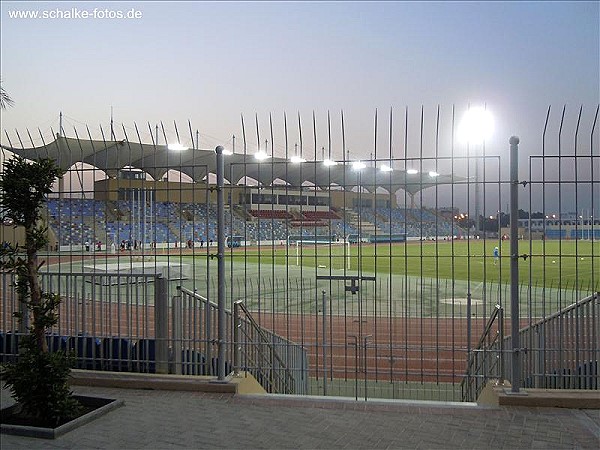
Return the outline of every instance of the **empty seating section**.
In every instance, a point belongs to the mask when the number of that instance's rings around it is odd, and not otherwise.
[[[258,222],[249,224],[249,228],[250,232],[246,235],[252,239],[257,240],[283,240],[287,239],[288,232],[286,224],[280,221],[263,220]]]
[[[48,199],[47,206],[50,216],[55,219],[62,217],[90,217],[98,219],[105,219],[106,203],[102,201],[98,201],[90,199],[58,199],[52,198]]]
[[[63,219],[63,222],[51,223],[59,241],[60,245],[69,245],[73,244],[77,245],[81,245],[86,242],[91,243],[95,242],[95,235],[94,230],[84,223],[70,222]]]
[[[398,234],[405,234],[409,237],[417,237],[422,238],[440,236],[447,236],[461,234],[462,230],[455,224],[453,225],[445,219],[425,209],[378,208],[375,212],[368,208],[361,209],[362,219],[376,224],[378,229],[383,233]]]
[[[166,202],[147,202],[140,212],[140,204],[121,200],[113,202],[85,199],[49,199],[48,204],[49,223],[61,245],[81,245],[87,242],[91,245],[99,241],[108,245],[113,242],[118,246],[121,241],[145,240],[146,242],[167,243],[194,241],[195,243],[217,241],[217,214],[216,205]],[[239,206],[225,210],[225,235],[243,236],[245,240],[285,240],[289,234],[298,235],[332,234],[340,238],[353,234],[374,234],[405,234],[409,237],[427,238],[462,234],[463,230],[430,210],[414,208],[366,208],[335,211],[331,210],[275,210],[265,209],[245,211]],[[547,230],[547,236],[551,238],[566,237],[566,230]]]
[[[104,230],[106,218],[106,203],[102,201],[98,201],[89,199],[60,199],[52,198],[47,201],[48,219],[49,225],[54,231],[60,245],[81,245],[87,242],[91,244],[99,240],[105,240],[105,233],[98,233],[98,237],[95,229]]]
[[[305,219],[310,220],[322,220],[337,219],[341,218],[333,211],[329,210],[327,211],[303,211],[302,214]]]
[[[156,373],[156,339],[141,339],[133,341],[127,338],[116,336],[108,337],[84,335],[68,336],[53,334],[48,334],[46,338],[50,352],[65,351],[71,353],[74,357],[74,367],[80,369],[125,372]],[[217,373],[218,359],[213,357],[208,362],[204,355],[196,350],[190,349],[181,349],[181,374],[205,375]],[[15,333],[1,331],[0,336],[0,363],[15,361],[18,354],[20,335]],[[174,359],[173,351],[170,347],[168,359],[171,370],[174,371],[173,363]],[[230,360],[225,362],[227,374],[232,370],[232,364]]]
[[[299,213],[290,221],[290,225],[295,228],[299,227],[318,228],[316,229],[329,227],[329,222],[335,220],[339,220],[341,217],[331,210],[326,211],[303,211]],[[295,230],[293,234],[298,234]]]
[[[350,234],[358,234],[358,229],[349,223],[343,220],[331,220],[332,228],[332,233],[341,238],[344,238]]]
[[[430,212],[425,209],[408,209],[407,212],[408,214],[413,216],[417,222],[433,222],[440,219],[436,217],[436,215]]]
[[[154,228],[151,232],[151,237],[153,242],[173,242],[178,238],[170,229],[167,224],[161,223],[155,223]]]
[[[182,213],[176,203],[168,202],[154,202],[154,213],[157,218],[161,218],[168,219],[172,221],[176,221]]]

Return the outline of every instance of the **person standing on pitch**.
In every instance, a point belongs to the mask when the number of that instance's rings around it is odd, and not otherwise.
[[[499,260],[499,248],[500,247],[496,246],[493,251],[494,265],[496,265],[498,260]]]

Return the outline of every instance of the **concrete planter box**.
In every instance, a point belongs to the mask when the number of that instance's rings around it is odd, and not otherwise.
[[[1,434],[7,434],[48,439],[54,439],[74,429],[84,425],[99,417],[100,417],[117,408],[124,405],[124,401],[120,400],[76,395],[74,397],[85,407],[90,407],[95,409],[66,423],[55,428],[47,428],[31,426],[6,424],[2,423],[0,427]],[[7,417],[17,408],[17,404],[1,410],[1,414],[3,418]]]

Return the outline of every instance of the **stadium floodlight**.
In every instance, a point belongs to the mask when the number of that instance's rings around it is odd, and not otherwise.
[[[409,169],[405,172],[408,174],[412,175],[420,173],[417,171],[419,170],[413,169]]]
[[[302,163],[306,162],[306,159],[302,158],[301,156],[295,155],[291,157],[290,160],[293,163]]]
[[[428,173],[430,177],[438,177],[439,175],[440,174],[434,171],[429,171],[429,173]]]
[[[491,114],[486,108],[480,107],[474,107],[467,110],[459,126],[457,135],[460,140],[468,144],[484,145],[485,141],[492,135],[494,127],[493,118]],[[479,203],[480,191],[478,183],[479,181],[479,161],[475,158],[475,228],[478,233],[480,229],[480,210]]]
[[[270,157],[266,152],[261,150],[254,154],[255,159],[259,160],[260,161],[268,159]]]
[[[329,167],[330,166],[334,166],[338,164],[336,161],[329,159],[325,159],[323,162],[324,165]]]
[[[175,151],[184,151],[189,149],[189,147],[186,147],[179,143],[171,143],[173,144],[168,144],[168,150]]]
[[[353,170],[358,171],[359,171],[367,167],[365,163],[359,160],[352,163],[352,166]]]
[[[481,107],[474,107],[467,110],[459,126],[458,132],[458,136],[461,141],[477,144],[478,143],[482,143],[492,135],[494,128],[494,122],[491,113],[487,110]]]
[[[233,151],[227,148],[224,148],[222,152],[223,155],[228,156],[233,155]]]
[[[381,168],[380,166],[380,171],[385,172],[389,172],[393,171],[393,168],[385,164],[382,164]]]

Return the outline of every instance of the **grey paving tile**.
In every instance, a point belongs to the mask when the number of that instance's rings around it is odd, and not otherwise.
[[[325,401],[310,399],[294,400],[265,397],[261,398],[235,397],[228,395],[181,392],[104,389],[79,387],[78,393],[124,398],[126,405],[104,417],[51,442],[12,436],[2,436],[3,448],[239,448],[481,448],[568,448],[597,449],[600,444],[594,428],[598,423],[596,412],[537,408],[521,408],[473,409],[411,405],[400,403],[385,404]]]

